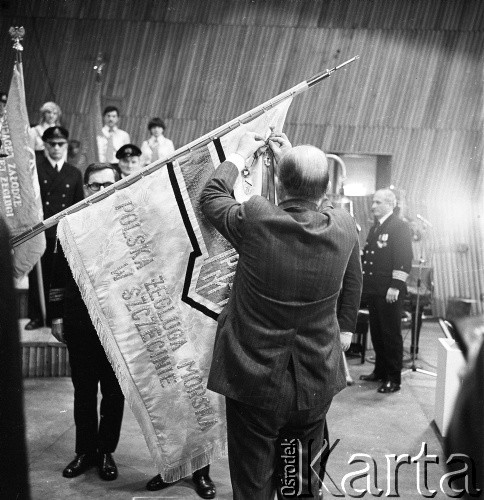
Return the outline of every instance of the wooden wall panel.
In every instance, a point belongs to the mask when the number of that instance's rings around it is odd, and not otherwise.
[[[148,118],[159,114],[168,124],[167,134],[179,147],[314,74],[358,54],[362,58],[294,100],[288,115],[286,130],[295,143],[312,143],[330,151],[392,155],[392,184],[405,192],[411,217],[420,212],[434,223],[429,245],[438,249],[432,257],[437,276],[438,310],[442,314],[448,297],[466,295],[478,301],[474,310],[482,310],[483,277],[482,258],[483,135],[482,96],[484,37],[484,2],[477,0],[242,0],[127,0],[119,3],[106,0],[72,0],[68,2],[45,0],[4,1],[0,6],[0,34],[8,42],[7,29],[13,24],[26,26],[24,61],[28,107],[32,123],[38,121],[37,110],[45,100],[56,100],[64,111],[64,123],[76,137],[85,119],[94,82],[92,66],[100,49],[107,60],[102,88],[103,104],[117,104],[122,110],[122,127],[129,131],[133,141],[139,144],[146,136]],[[4,68],[9,68],[14,58],[10,43],[0,44],[0,57]],[[8,88],[10,71],[0,73],[0,88]],[[455,252],[465,244],[469,249],[464,253]]]

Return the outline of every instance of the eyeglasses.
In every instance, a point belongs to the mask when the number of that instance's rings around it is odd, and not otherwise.
[[[58,142],[48,141],[47,143],[49,146],[54,148],[55,146],[62,147],[68,143],[66,142]]]
[[[87,184],[87,187],[91,189],[93,191],[98,191],[102,188],[100,187],[106,188],[114,184],[113,182],[106,182],[102,183],[92,182],[94,183]]]

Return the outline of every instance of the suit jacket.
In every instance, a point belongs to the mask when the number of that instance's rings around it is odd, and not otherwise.
[[[202,210],[219,232],[227,238],[240,255],[230,299],[219,317],[213,357],[208,383],[208,389],[253,406],[273,410],[277,408],[282,380],[291,358],[294,365],[298,409],[314,408],[325,404],[346,385],[336,310],[337,300],[345,277],[345,287],[340,302],[342,330],[354,331],[361,290],[361,272],[357,231],[352,217],[344,210],[328,208],[319,213],[316,205],[305,200],[290,200],[276,206],[261,196],[254,196],[241,205],[230,195],[239,172],[232,163],[224,162],[216,171],[203,190],[201,198]]]
[[[408,225],[392,213],[379,227],[373,226],[370,230],[363,251],[362,259],[363,269],[363,295],[372,295],[385,296],[390,287],[399,289],[401,297],[406,291],[406,275],[410,273],[412,261],[412,234]]]
[[[82,200],[84,197],[82,175],[78,169],[67,163],[64,163],[60,172],[56,172],[45,156],[46,155],[37,155],[37,173],[40,186],[44,217],[46,219]],[[46,229],[46,238],[56,238],[56,226]]]

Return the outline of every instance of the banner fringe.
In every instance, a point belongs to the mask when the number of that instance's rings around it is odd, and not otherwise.
[[[133,380],[130,375],[125,362],[111,334],[109,325],[104,321],[100,306],[81,257],[75,244],[73,236],[67,220],[62,220],[58,227],[57,233],[75,280],[78,286],[102,345],[106,352],[108,359],[114,370],[123,393],[130,408],[134,414],[140,426],[152,458],[163,480],[170,483],[177,481],[191,474],[195,471],[209,464],[215,459],[227,456],[227,448],[226,439],[219,439],[212,442],[212,448],[201,453],[194,457],[170,464],[163,460],[160,450],[161,444],[158,440],[150,416]]]
[[[109,361],[112,366],[124,395],[129,406],[135,415],[141,428],[151,455],[156,464],[163,469],[167,466],[162,460],[158,440],[152,423],[143,401],[130,375],[125,363],[113,338],[109,333],[110,327],[103,321],[100,306],[81,257],[75,244],[73,235],[67,222],[64,219],[58,227],[58,235],[75,280],[78,286],[102,345],[106,352]]]

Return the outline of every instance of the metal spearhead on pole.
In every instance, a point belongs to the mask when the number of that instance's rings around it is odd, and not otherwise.
[[[20,42],[22,41],[25,35],[25,29],[22,27],[18,27],[17,26],[9,28],[9,33],[14,43],[13,47],[16,52],[17,61],[20,63],[21,61],[21,54],[24,49]]]

